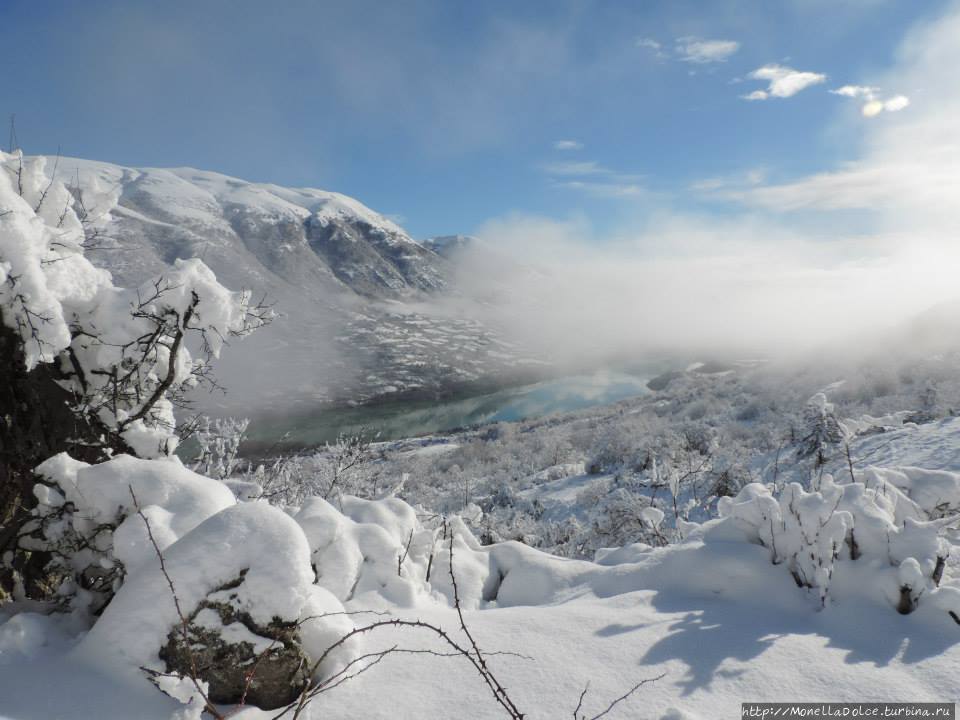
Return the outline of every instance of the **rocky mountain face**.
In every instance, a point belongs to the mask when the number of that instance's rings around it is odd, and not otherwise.
[[[268,295],[279,316],[270,327],[225,352],[217,371],[230,393],[198,399],[204,409],[235,412],[332,402],[362,402],[399,394],[440,395],[465,384],[524,371],[537,365],[466,311],[464,302],[446,303],[456,292],[455,255],[470,239],[459,236],[418,243],[399,226],[350,197],[331,192],[253,183],[215,173],[188,169],[129,168],[100,162],[61,158],[58,165],[59,178],[67,177],[98,233],[89,252],[94,262],[110,270],[119,284],[135,285],[161,272],[177,258],[201,257],[227,286]]]
[[[477,245],[477,239],[471,236],[463,235],[449,235],[430,238],[423,242],[424,246],[428,248],[440,256],[448,260],[452,260],[473,248]]]

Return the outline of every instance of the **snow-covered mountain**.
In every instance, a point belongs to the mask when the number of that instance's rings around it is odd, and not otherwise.
[[[466,245],[466,241],[416,243],[400,226],[350,197],[329,191],[249,182],[220,174],[187,168],[130,168],[107,163],[68,158],[48,159],[47,171],[70,183],[97,231],[88,254],[95,263],[110,270],[120,284],[135,285],[161,272],[178,258],[201,257],[227,287],[248,289],[272,299],[279,316],[272,326],[225,357],[217,371],[231,395],[201,400],[201,404],[235,411],[331,401],[354,402],[400,393],[441,393],[464,384],[516,372],[519,352],[465,310],[461,301],[452,312],[443,301],[454,289],[456,275],[450,249]],[[256,391],[247,380],[257,376]]]
[[[370,298],[394,299],[443,290],[451,268],[443,257],[413,240],[401,227],[348,196],[314,189],[294,189],[243,181],[216,173],[188,169],[127,168],[105,163],[63,158],[59,167],[73,173],[88,205],[106,204],[111,216],[109,254],[102,254],[120,280],[159,271],[177,257],[202,256],[225,280],[272,281],[267,273],[304,290],[348,291]]]

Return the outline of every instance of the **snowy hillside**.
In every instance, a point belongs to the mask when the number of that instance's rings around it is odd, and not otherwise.
[[[98,162],[61,157],[58,171],[95,199],[86,201],[89,210],[110,211],[114,219],[102,246],[111,250],[109,258],[104,255],[116,277],[126,280],[159,271],[177,257],[203,256],[207,262],[217,263],[224,280],[254,282],[268,272],[294,285],[324,290],[347,289],[364,296],[390,298],[443,289],[448,268],[442,258],[410,238],[400,227],[350,197],[315,189],[296,189],[248,182],[215,173],[189,169],[129,168]],[[123,237],[123,242],[110,242],[110,238]]]
[[[455,270],[445,255],[414,241],[401,227],[350,197],[321,190],[261,184],[192,169],[131,168],[74,158],[48,159],[45,170],[67,183],[82,203],[95,236],[87,255],[125,284],[135,285],[169,268],[177,258],[199,257],[230,287],[246,288],[275,302],[277,321],[219,368],[225,386],[234,389],[229,397],[209,396],[199,398],[202,406],[249,414],[252,408],[288,409],[291,404],[356,401],[406,392],[431,394],[482,379],[512,374],[523,354],[467,312],[470,306],[460,303],[453,314],[442,301],[453,288]],[[277,371],[265,376],[258,372],[265,357]],[[261,380],[253,386],[245,380],[258,373]]]

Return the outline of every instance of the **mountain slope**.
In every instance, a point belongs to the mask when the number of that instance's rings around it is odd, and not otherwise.
[[[335,193],[312,189],[291,189],[274,185],[251,183],[215,173],[188,169],[125,168],[111,164],[64,158],[59,164],[71,172],[86,202],[89,195],[111,212],[114,221],[109,235],[119,240],[110,246],[115,259],[109,261],[113,272],[142,274],[158,270],[179,256],[202,255],[219,272],[247,277],[269,271],[283,280],[305,288],[313,285],[326,290],[348,289],[360,295],[379,298],[395,298],[444,289],[449,267],[443,258],[411,239],[400,227],[351,198]]]
[[[121,285],[135,285],[162,272],[178,258],[201,257],[228,287],[249,289],[272,300],[279,315],[273,325],[225,354],[217,371],[231,395],[198,398],[202,408],[248,413],[253,409],[278,409],[321,402],[360,402],[397,393],[440,394],[467,383],[514,372],[519,353],[457,304],[455,312],[444,301],[454,289],[455,268],[449,259],[412,239],[401,227],[352,198],[333,192],[249,182],[216,173],[186,168],[129,168],[102,162],[60,158],[57,176],[66,178],[88,214],[89,224],[97,233],[88,252],[94,262],[110,270]]]

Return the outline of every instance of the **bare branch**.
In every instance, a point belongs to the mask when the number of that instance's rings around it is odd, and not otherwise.
[[[606,708],[597,714],[589,717],[585,715],[578,715],[585,697],[589,689],[589,683],[581,693],[579,699],[574,715],[574,720],[597,720],[607,715],[620,703],[624,701],[634,694],[643,686],[660,680],[667,674],[664,673],[659,676],[642,680],[637,683],[630,689],[622,695],[610,702]]]
[[[189,621],[183,612],[173,581],[167,570],[164,557],[154,537],[150,523],[140,507],[132,486],[129,484],[128,488],[137,514],[144,522],[150,542],[159,561],[161,571],[168,585],[180,623],[180,630],[184,646],[191,666],[190,679],[198,693],[205,703],[205,710],[217,720],[225,720],[225,718],[211,702],[198,677],[196,660],[189,641]]]
[[[34,209],[35,214],[39,212],[50,190],[53,186],[55,181],[58,167],[61,155],[61,149],[58,144],[58,148],[56,158],[49,182],[41,194],[38,202]]]

